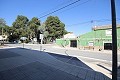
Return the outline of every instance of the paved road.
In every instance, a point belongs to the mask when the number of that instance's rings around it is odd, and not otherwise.
[[[66,48],[62,48],[56,47],[50,44],[51,45],[42,45],[42,50],[45,49],[44,51],[49,52],[51,52],[59,54],[60,52],[60,54],[74,56],[79,57],[89,62],[90,60],[90,62],[94,60],[107,62],[111,62],[112,60],[112,53],[110,51],[102,52],[96,51],[98,52],[94,51],[84,51],[76,49],[68,48],[70,49]],[[34,49],[39,50],[40,49],[40,45],[38,44],[25,44],[24,47],[30,49]],[[14,46],[19,47],[23,47],[23,45],[21,44],[9,44],[9,46],[11,46],[16,47]],[[118,56],[118,62],[120,62],[120,53]]]

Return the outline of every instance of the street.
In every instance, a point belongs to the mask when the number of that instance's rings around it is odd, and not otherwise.
[[[110,51],[102,52],[104,51],[93,51],[81,50],[73,48],[63,48],[56,46],[55,46],[51,44],[44,45],[43,43],[42,47],[42,51],[55,53],[58,54],[66,55],[80,57],[87,59],[95,60],[100,61],[108,62],[112,62],[112,52]],[[24,48],[31,49],[40,50],[40,46],[42,45],[38,44],[25,44],[24,43]],[[23,44],[7,44],[8,46],[17,47],[21,47],[22,49],[23,45]],[[118,53],[118,62],[120,62],[120,53]]]
[[[47,52],[51,54],[51,53],[54,54],[53,53],[55,54],[68,56],[72,56],[71,58],[65,59],[62,59],[65,61],[66,60],[66,62],[72,59],[73,56],[74,57],[75,57],[82,61],[94,70],[97,71],[101,72],[108,76],[110,76],[110,75],[112,71],[112,52],[110,51],[96,51],[84,50],[80,50],[76,48],[65,48],[57,46],[54,44],[41,44],[43,45],[39,44],[7,44],[8,46],[13,47],[17,47],[24,48],[22,47],[33,50],[37,50]],[[118,53],[118,65],[120,65],[120,53]],[[59,58],[53,55],[53,56],[59,59]],[[70,63],[72,63],[71,61]],[[76,65],[75,63],[74,65]]]

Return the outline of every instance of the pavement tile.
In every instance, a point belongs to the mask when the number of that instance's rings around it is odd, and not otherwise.
[[[21,80],[26,77],[26,75],[22,73],[17,73],[17,75],[16,75],[12,78],[10,79],[15,80]],[[9,79],[8,78],[8,80],[9,80]]]
[[[22,49],[19,49],[15,50],[9,50],[12,51],[19,54],[19,55],[23,55],[21,57],[15,56],[17,57],[12,57],[1,59],[0,58],[0,63],[4,64],[3,65],[2,67],[0,64],[0,70],[3,70],[1,71],[0,72],[0,80],[4,79],[7,80],[108,80],[110,79],[106,77],[101,73],[96,72],[88,70],[83,68],[77,67],[73,65],[60,61],[53,57],[48,54],[44,53],[41,53],[37,51]],[[72,62],[70,63],[74,64],[76,63]]]
[[[13,57],[21,56],[21,55],[14,53],[12,53],[8,51],[0,50],[0,59],[8,58]]]
[[[28,77],[33,80],[43,80],[49,75],[44,74],[46,73],[40,72],[36,72],[38,73],[35,73],[29,76]]]
[[[79,74],[78,77],[84,79],[86,78],[86,75],[84,74]]]
[[[72,75],[68,75],[71,77],[67,77],[63,80],[85,80],[78,77]]]
[[[21,57],[17,57],[7,58],[0,60],[1,65],[0,66],[0,71],[8,70],[9,69],[17,67],[23,65],[33,62],[33,61],[27,58],[20,56]]]
[[[98,72],[99,73],[95,73],[95,80],[104,80],[104,75],[102,73]]]
[[[93,71],[88,71],[86,75],[85,80],[94,80],[95,76],[95,72]]]
[[[73,69],[72,68],[71,74],[77,76],[78,76],[79,72],[79,69],[81,68],[77,67]]]
[[[23,79],[20,80],[34,80],[29,77],[24,77]],[[15,78],[13,80],[17,80]],[[35,79],[34,79],[35,80]],[[36,79],[37,80],[37,79]],[[38,79],[39,80],[39,79]]]
[[[96,73],[97,72],[92,71],[88,71],[86,77],[89,77],[94,78],[94,77]]]
[[[73,74],[71,77],[71,75],[63,71],[55,69],[51,67],[41,63],[37,62],[32,62],[34,63],[31,63],[21,66],[11,69],[3,71],[0,72],[1,76],[2,75],[0,80],[3,80],[1,79],[6,80],[62,80],[66,79],[67,80],[68,78],[72,80],[78,80]]]
[[[15,73],[15,71],[13,75],[13,72],[11,75],[11,72],[7,71],[3,71],[5,72],[1,72],[2,78],[6,80],[11,80],[15,78],[16,80],[19,80],[25,77],[25,75],[21,73]],[[18,79],[16,79],[16,78],[17,78]],[[1,80],[1,79],[0,78],[0,80]]]
[[[80,69],[78,74],[78,78],[79,77],[83,79],[85,79],[88,71],[85,69]]]
[[[104,75],[104,80],[111,80],[109,77],[105,76]],[[119,79],[118,78],[118,80],[119,80]]]

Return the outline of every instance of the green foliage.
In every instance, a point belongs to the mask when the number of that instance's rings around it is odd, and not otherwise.
[[[6,25],[6,21],[2,18],[0,18],[0,27],[4,27]]]
[[[13,29],[10,29],[10,32],[13,34],[9,36],[11,36],[13,40],[19,40],[21,36],[22,37],[27,37],[29,40],[35,37],[36,37],[36,36],[38,29],[39,25],[40,27],[40,20],[38,18],[34,17],[29,21],[29,20],[26,16],[18,15],[16,21],[15,19],[15,23],[14,21],[11,28]]]
[[[47,30],[46,32],[46,28],[44,22],[41,26],[40,25],[38,29],[39,31],[39,35],[40,33],[43,34],[44,38],[43,39],[44,43],[47,43],[48,39],[47,41],[47,38],[49,34]]]
[[[5,26],[7,26],[5,20],[2,18],[0,18],[0,35],[2,35],[2,32],[5,30]]]
[[[27,26],[27,24],[29,20],[27,17],[20,15],[18,15],[16,20],[14,20],[16,21],[12,23],[14,24],[12,24],[14,28],[18,29],[22,28],[26,28]]]
[[[29,20],[26,16],[18,15],[16,21],[15,19],[15,23],[14,21],[10,30],[10,35],[11,33],[10,38],[11,39],[13,40],[11,41],[17,40],[21,39],[19,38],[23,36],[26,37],[28,36],[27,25]]]
[[[61,22],[57,16],[53,17],[55,16],[49,16],[46,21],[45,23],[46,27],[46,32],[47,30],[49,34],[48,37],[51,41],[55,40],[56,38],[60,38],[65,34],[66,34],[67,31],[65,29],[65,24]]]
[[[55,40],[56,38],[60,38],[65,34],[68,32],[65,30],[65,24],[61,22],[59,18],[56,16],[49,16],[45,22],[45,23],[41,25],[40,22],[40,21],[37,17],[33,17],[29,22],[29,20],[26,16],[20,15],[18,15],[16,19],[13,23],[11,27],[7,26],[5,20],[1,18],[0,19],[0,34],[1,36],[3,30],[3,33],[7,35],[9,39],[9,41],[13,41],[18,40],[22,37],[27,37],[27,41],[25,42],[29,42],[31,39],[35,38],[39,39],[39,35],[41,32],[44,36],[44,43],[45,43]]]
[[[31,32],[31,36],[36,37],[37,37],[38,28],[41,24],[40,25],[40,21],[37,17],[33,17],[28,23],[28,26],[32,33]]]

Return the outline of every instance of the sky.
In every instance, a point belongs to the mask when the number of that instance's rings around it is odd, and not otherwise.
[[[81,0],[78,2],[59,11],[55,13],[49,15],[42,18],[39,17],[41,17],[56,10],[61,8],[74,2],[78,0],[0,0],[0,18],[3,18],[6,22],[7,25],[12,26],[13,21],[14,22],[18,15],[22,15],[28,17],[29,20],[34,17],[38,17],[42,23],[46,20],[48,16],[58,16],[61,21],[66,25],[65,28],[68,32],[72,32],[77,36],[78,36],[85,33],[90,32],[92,27],[94,26],[98,26],[111,24],[111,5],[110,1],[112,0]],[[120,22],[120,0],[115,0],[116,6],[116,10],[117,24],[119,24]]]

